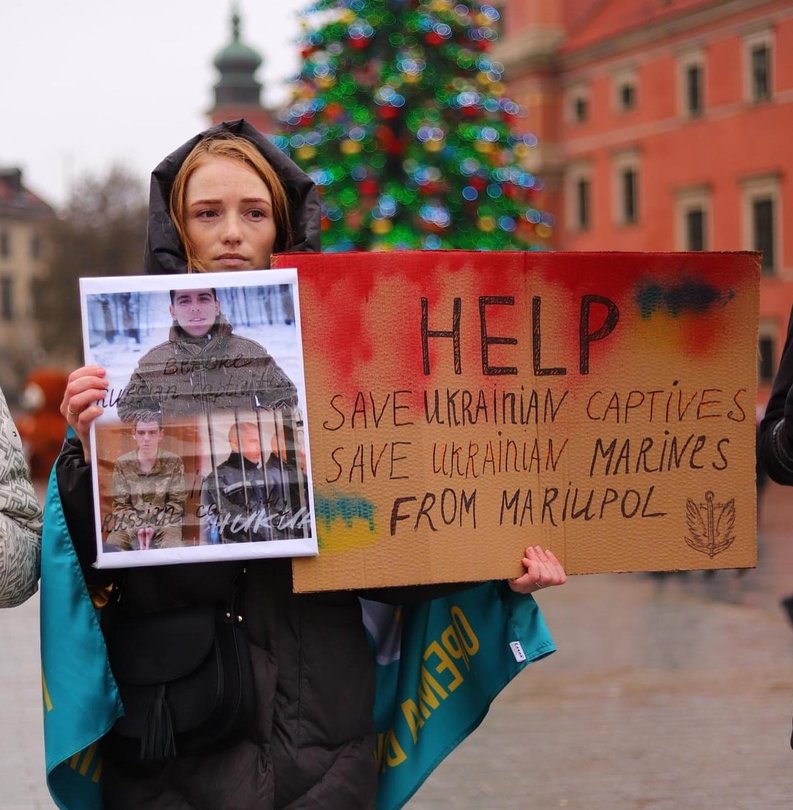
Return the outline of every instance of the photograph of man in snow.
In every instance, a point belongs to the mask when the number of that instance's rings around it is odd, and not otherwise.
[[[184,464],[181,457],[159,446],[165,436],[159,414],[150,414],[135,423],[131,434],[137,448],[118,457],[114,467],[112,482],[113,510],[105,519],[105,527],[108,531],[106,546],[120,550],[178,547],[182,544],[182,523],[187,495],[185,483]]]
[[[258,408],[275,409],[297,405],[297,393],[295,385],[261,344],[235,334],[232,326],[222,313],[217,289],[195,289],[171,290],[169,311],[173,320],[167,340],[155,346],[141,358],[117,403],[118,417],[125,422],[135,421],[143,413],[161,412],[165,424],[176,418],[207,413],[211,409],[238,408],[254,409]]]
[[[310,530],[308,501],[304,476],[283,452],[283,457],[272,452],[266,456],[263,449],[267,445],[263,423],[247,417],[235,420],[228,430],[229,455],[208,474],[203,483],[201,512],[206,521],[203,533],[204,542],[219,543],[256,542],[304,537]],[[271,444],[278,447],[274,431]]]

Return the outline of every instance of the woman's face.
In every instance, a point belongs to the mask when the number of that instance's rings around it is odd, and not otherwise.
[[[194,249],[197,262],[207,271],[223,271],[261,269],[268,268],[276,236],[271,195],[264,182],[255,171],[239,161],[224,157],[208,156],[193,172],[186,186],[186,216],[185,231]]]

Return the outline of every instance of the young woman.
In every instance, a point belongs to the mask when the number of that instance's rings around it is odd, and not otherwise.
[[[106,808],[223,808],[240,810],[277,808],[339,810],[374,807],[376,784],[373,719],[374,665],[362,625],[359,595],[347,592],[306,595],[292,593],[290,560],[255,560],[246,564],[243,612],[252,665],[256,708],[248,725],[220,748],[134,763],[117,754],[109,738],[106,742],[103,777]],[[313,251],[319,249],[319,203],[311,180],[247,123],[239,121],[208,129],[165,159],[153,173],[146,257],[148,273],[174,273],[267,268],[274,251]],[[104,370],[90,365],[71,374],[61,410],[79,437],[69,442],[57,464],[58,482],[66,518],[88,585],[110,583],[109,576],[90,567],[94,554],[88,442],[90,424],[101,412],[95,404],[107,386]],[[161,617],[164,624],[171,613],[187,606],[221,604],[243,566],[235,562],[133,569],[112,581],[121,591],[125,614]],[[509,583],[514,591],[525,594],[566,581],[564,571],[552,553],[532,548],[525,555],[526,574]],[[398,604],[440,595],[462,587],[458,585],[380,590],[367,596]]]

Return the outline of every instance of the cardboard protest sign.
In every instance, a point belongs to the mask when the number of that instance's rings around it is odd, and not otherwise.
[[[91,441],[98,567],[122,567],[219,560],[316,554],[308,448],[299,305],[295,271],[195,274],[177,277],[84,278],[80,281],[86,363],[105,367],[109,387],[102,401],[104,412],[93,424]]]
[[[303,339],[319,556],[293,562],[295,588],[307,590],[509,578],[520,574],[522,550],[530,543],[553,549],[570,573],[747,567],[755,565],[755,421],[759,259],[756,254],[602,254],[401,252],[282,256],[275,261],[298,269],[303,319]]]

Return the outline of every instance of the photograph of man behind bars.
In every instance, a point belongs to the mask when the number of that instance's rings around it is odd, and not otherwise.
[[[91,360],[108,369],[111,385],[104,403],[106,412],[96,426],[101,535],[101,549],[107,552],[311,539],[310,473],[305,462],[302,350],[297,322],[293,284],[280,284],[252,286],[196,287],[92,295],[87,298],[87,318]],[[122,498],[129,502],[129,492],[116,492],[120,472],[142,453],[135,425],[156,425],[156,445],[145,450],[178,468],[183,478],[176,497],[162,496],[162,463],[135,464],[135,493],[143,493],[145,516],[134,529],[132,541],[119,542],[119,518]],[[157,525],[157,504],[168,501],[167,543],[148,536]],[[262,555],[279,556],[278,542]]]

